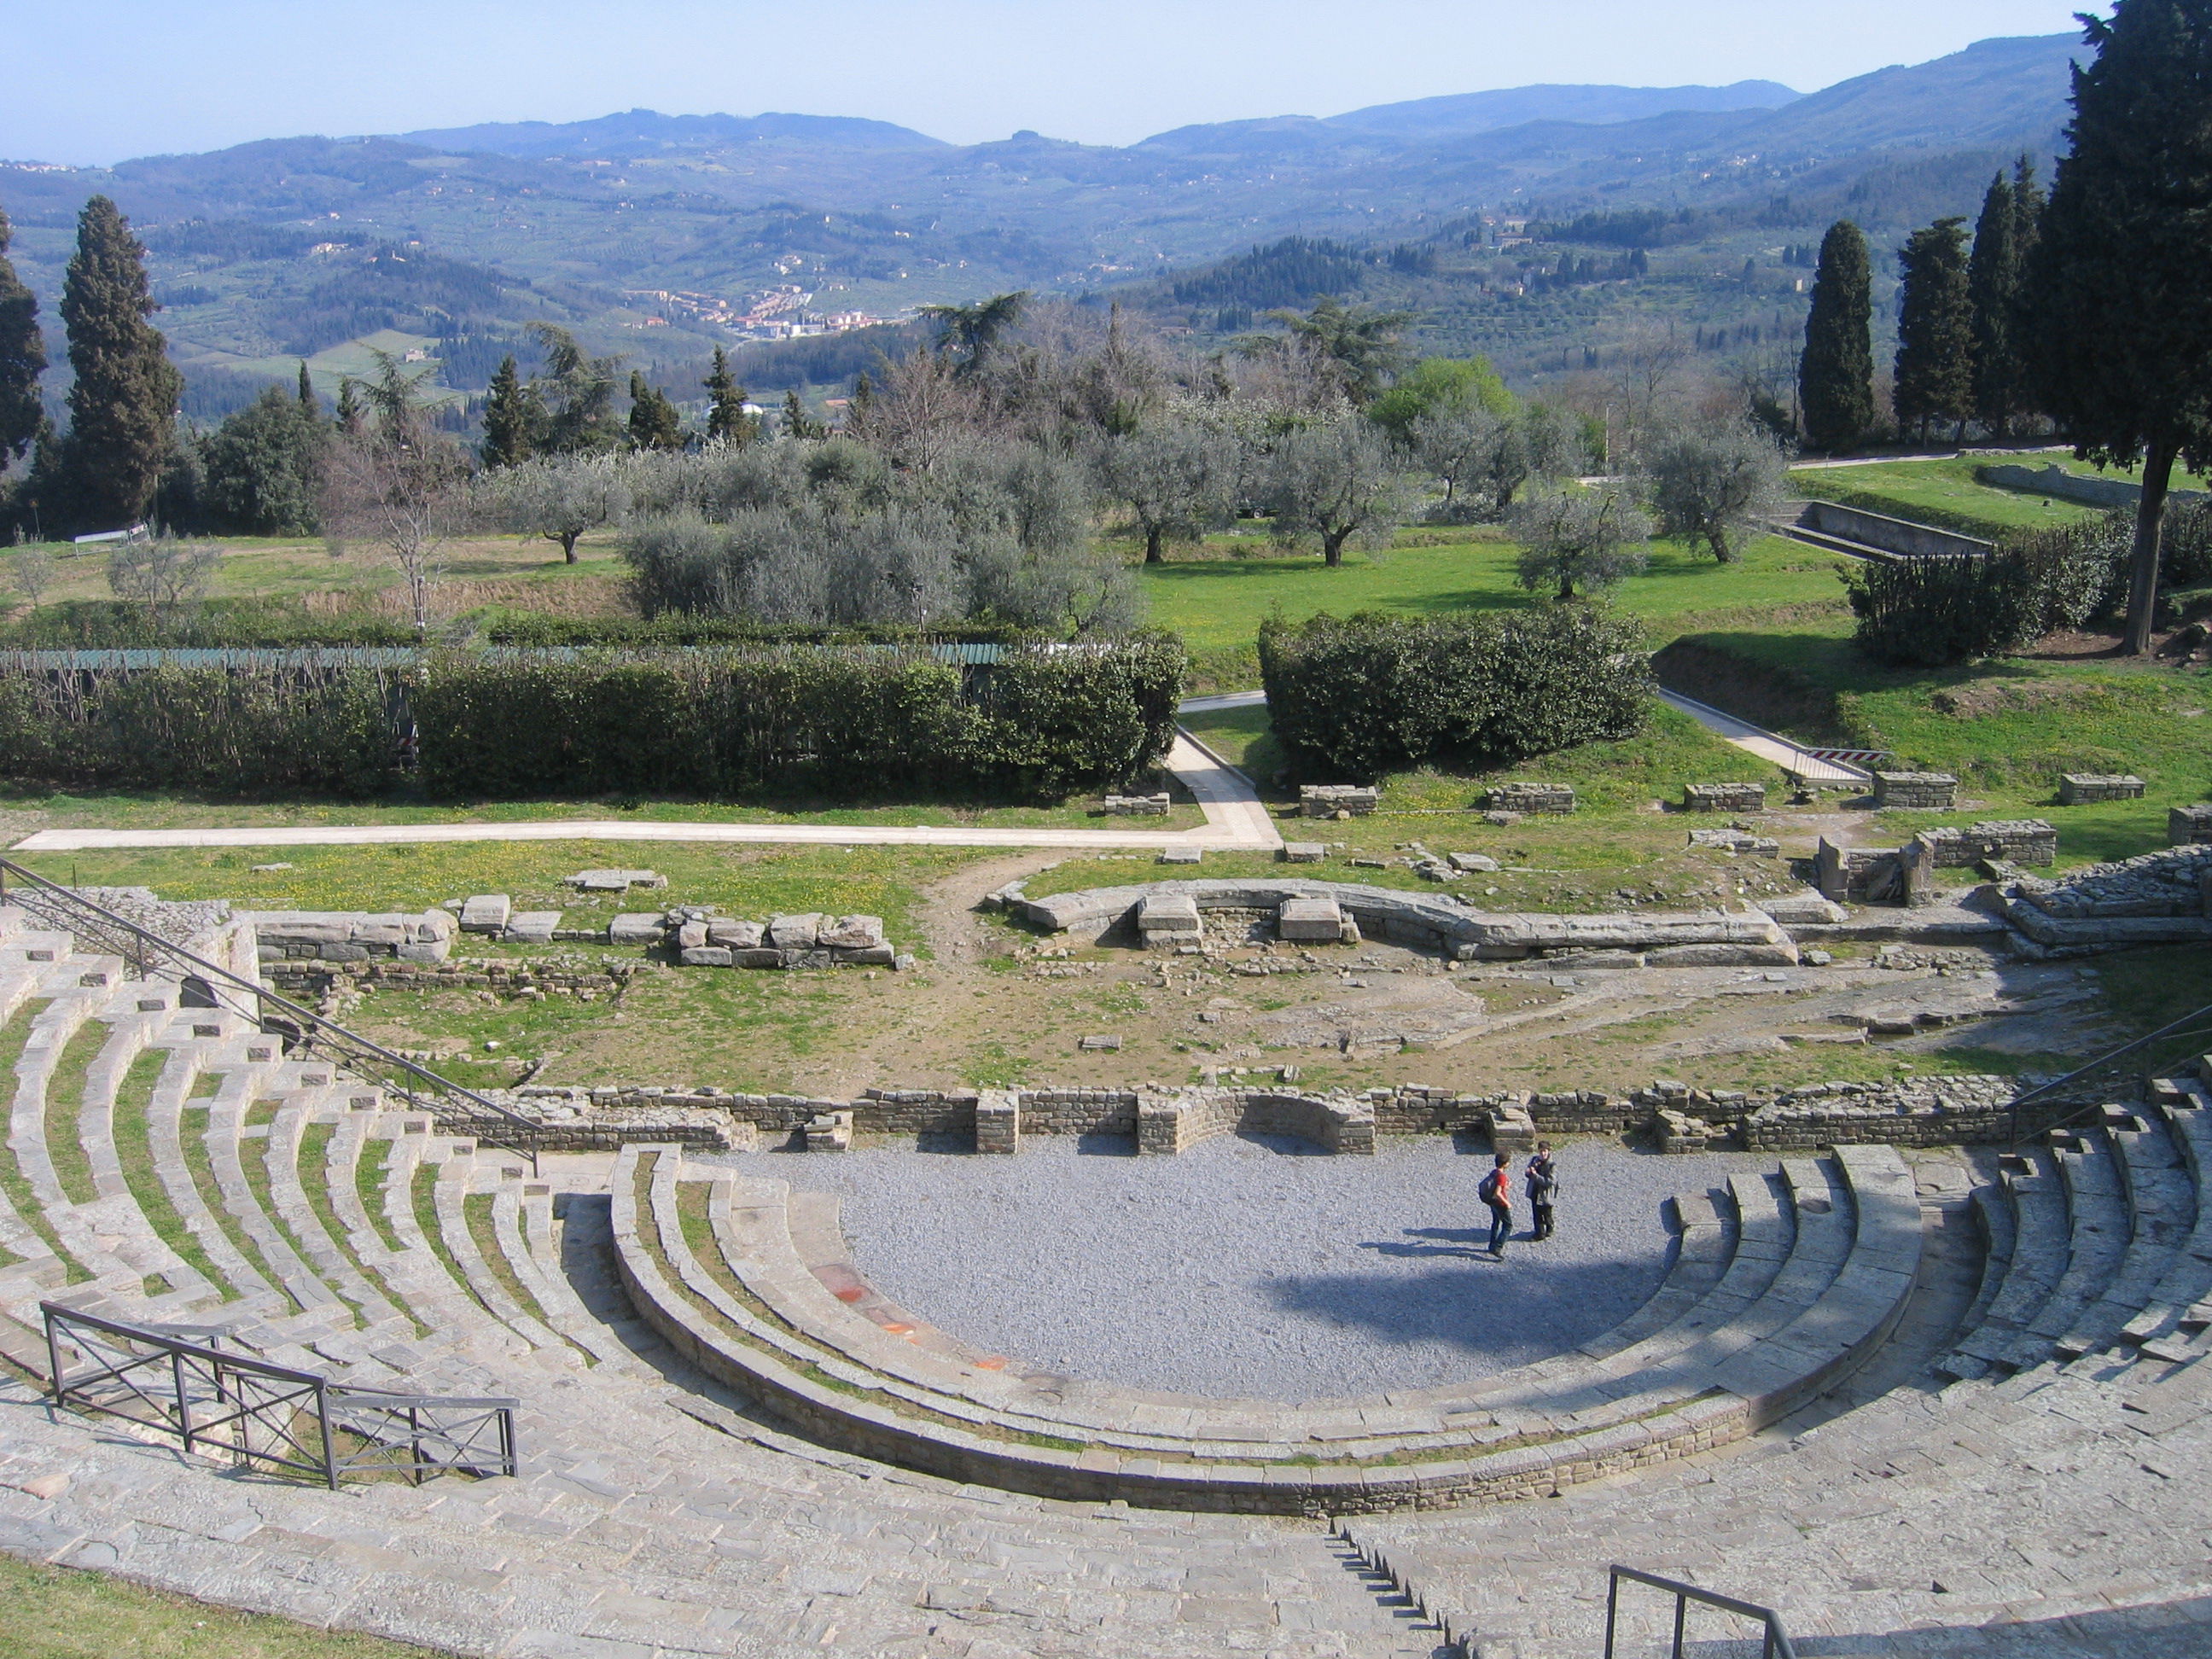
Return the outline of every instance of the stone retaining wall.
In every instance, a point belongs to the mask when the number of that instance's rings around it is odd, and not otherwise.
[[[377,959],[425,963],[442,963],[449,957],[458,927],[453,915],[441,908],[416,915],[298,911],[241,913],[241,919],[255,931],[258,958],[264,963],[309,961],[359,963]]]
[[[2147,787],[2143,780],[2130,775],[2063,775],[2061,781],[2060,799],[2063,805],[2078,805],[2107,801],[2142,799]]]
[[[2003,860],[2015,864],[2049,866],[2057,861],[2057,830],[2043,820],[1983,821],[1961,829],[1940,828],[1920,832],[1916,838],[1927,844],[1932,853],[1934,868],[1969,867],[1985,860]]]
[[[1488,811],[1545,815],[1571,815],[1577,809],[1577,794],[1572,786],[1533,781],[1518,781],[1492,787],[1486,796],[1486,806]]]
[[[1762,812],[1765,809],[1766,787],[1758,783],[1714,783],[1686,785],[1683,803],[1685,811],[1701,812]]]
[[[1874,798],[1877,809],[1950,810],[1955,805],[1958,779],[1948,774],[1921,772],[1878,771],[1874,774]]]

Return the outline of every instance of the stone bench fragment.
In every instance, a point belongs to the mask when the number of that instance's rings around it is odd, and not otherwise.
[[[1502,867],[1498,860],[1488,855],[1474,853],[1452,853],[1445,856],[1453,869],[1461,873],[1492,873],[1498,872]]]
[[[707,938],[710,945],[734,949],[754,950],[763,947],[766,932],[764,924],[738,918],[711,918],[707,924]]]
[[[1164,865],[1196,865],[1202,862],[1203,850],[1196,848],[1174,848],[1163,850],[1159,854],[1157,862]]]
[[[458,927],[452,914],[441,908],[416,915],[295,911],[252,913],[247,918],[254,930],[259,959],[265,962],[304,961],[353,962],[387,959],[423,963],[447,961]]]
[[[1340,943],[1344,938],[1345,917],[1336,899],[1327,897],[1294,897],[1283,900],[1277,911],[1277,936],[1285,942]]]
[[[1808,890],[1794,894],[1781,895],[1760,900],[1757,908],[1784,927],[1841,924],[1848,919],[1848,913],[1843,907],[1814,890]]]
[[[506,929],[513,913],[511,898],[503,894],[474,896],[465,900],[460,910],[459,925],[462,932],[497,936]]]
[[[1577,794],[1572,786],[1531,781],[1516,781],[1492,787],[1486,793],[1486,805],[1490,811],[1509,811],[1524,814],[1571,815],[1577,809]]]
[[[1281,848],[1280,855],[1284,862],[1293,863],[1316,864],[1325,861],[1328,848],[1325,843],[1287,842]]]
[[[1958,780],[1954,775],[1929,772],[1878,771],[1873,774],[1875,802],[1877,809],[1950,810],[1955,806]]]
[[[1202,926],[1197,900],[1188,893],[1170,892],[1149,894],[1137,908],[1136,925],[1146,950],[1165,950],[1202,941]]]
[[[1122,1039],[1117,1035],[1087,1035],[1079,1040],[1079,1049],[1086,1052],[1118,1052],[1122,1045]]]
[[[503,935],[507,940],[518,943],[543,945],[551,943],[562,919],[563,913],[557,911],[515,913],[507,921]]]
[[[1684,791],[1684,811],[1700,812],[1759,812],[1765,810],[1765,786],[1754,782],[1689,784]]]
[[[766,926],[766,943],[779,951],[806,951],[814,948],[825,918],[819,912],[774,916]]]
[[[2070,774],[2061,776],[2060,800],[2065,805],[2142,799],[2146,794],[2146,781],[2132,775],[2093,775]]]
[[[1310,818],[1330,818],[1340,816],[1357,817],[1370,816],[1378,807],[1380,790],[1376,787],[1342,785],[1306,785],[1300,788],[1300,806],[1303,815]]]
[[[623,892],[633,887],[660,889],[667,886],[665,877],[649,870],[586,870],[565,878],[565,884],[587,892]]]

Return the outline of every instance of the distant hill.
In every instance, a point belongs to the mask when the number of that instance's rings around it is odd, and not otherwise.
[[[442,151],[500,155],[537,159],[566,156],[625,159],[672,150],[704,150],[766,142],[856,149],[902,150],[950,148],[941,141],[893,124],[864,118],[774,113],[748,118],[721,114],[672,116],[639,109],[586,121],[562,124],[540,122],[497,123],[398,134],[398,141]]]
[[[1327,125],[1411,140],[1489,131],[1534,121],[1564,121],[1595,125],[1610,125],[1680,112],[1719,112],[1773,109],[1797,100],[1802,95],[1778,82],[1746,80],[1726,87],[1688,86],[1660,88],[1591,85],[1537,85],[1376,106],[1328,118]]]
[[[1906,147],[2018,145],[2045,147],[2054,143],[2067,118],[2066,100],[2070,90],[2069,64],[2088,54],[2076,34],[1989,40],[1928,64],[1887,68],[1839,83],[1778,109],[1743,129],[1763,147],[1844,151]]]

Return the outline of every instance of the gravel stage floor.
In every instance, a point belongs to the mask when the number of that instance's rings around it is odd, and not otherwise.
[[[1137,1159],[1125,1139],[1035,1138],[1012,1158],[880,1147],[832,1157],[764,1153],[721,1159],[750,1174],[843,1195],[842,1221],[859,1268],[881,1291],[951,1333],[1051,1369],[1134,1387],[1289,1401],[1419,1386],[1484,1375],[1565,1350],[1620,1322],[1650,1296],[1666,1271],[1670,1242],[1660,1210],[1668,1194],[1704,1192],[1735,1170],[1777,1170],[1772,1157],[1732,1153],[1663,1158],[1595,1140],[1563,1142],[1556,1235],[1541,1245],[1527,1240],[1528,1211],[1516,1183],[1516,1237],[1501,1264],[1483,1253],[1488,1223],[1474,1194],[1488,1152],[1480,1140],[1389,1139],[1376,1158],[1333,1158],[1296,1139],[1218,1138],[1179,1158]]]

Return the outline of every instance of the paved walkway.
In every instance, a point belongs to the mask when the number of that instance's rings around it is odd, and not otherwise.
[[[551,841],[654,842],[1110,849],[1192,848],[1208,850],[1268,850],[1282,844],[1273,818],[1245,777],[1186,735],[1179,733],[1165,766],[1194,797],[1206,817],[1204,828],[1178,831],[794,824],[592,820],[423,824],[279,826],[151,830],[41,830],[15,844],[16,852],[53,852],[121,848],[279,848],[317,845]]]
[[[1688,715],[1726,741],[1816,786],[1872,786],[1869,772],[1850,764],[1820,758],[1803,746],[1700,702],[1662,689],[1656,695],[1671,707]]]

